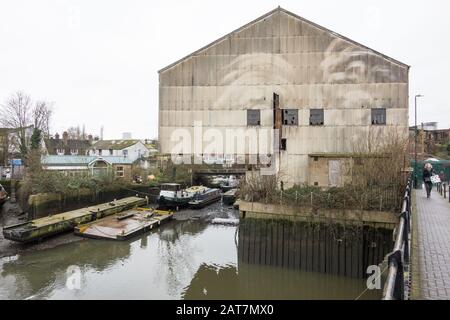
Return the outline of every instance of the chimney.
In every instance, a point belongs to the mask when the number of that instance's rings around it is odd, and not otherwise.
[[[55,135],[55,139],[58,140],[59,140],[59,135],[57,132]]]
[[[65,131],[63,133],[63,141],[65,145],[67,145],[68,137],[68,133],[69,132]]]
[[[88,136],[88,140],[90,144],[92,144],[93,138],[93,137],[90,133]]]

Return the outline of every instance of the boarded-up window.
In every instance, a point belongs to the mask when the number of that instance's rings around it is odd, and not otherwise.
[[[340,160],[331,160],[328,162],[329,172],[329,186],[334,187],[336,187],[340,186],[341,182],[341,169]]]
[[[324,125],[324,110],[322,109],[310,109],[310,125],[315,126]]]
[[[258,126],[261,124],[260,117],[260,110],[247,110],[247,125],[250,126]]]
[[[386,123],[386,109],[384,108],[378,108],[374,109],[371,109],[371,113],[372,125],[385,125]]]
[[[283,118],[283,125],[298,125],[298,110],[296,109],[283,109],[283,114],[282,112]]]

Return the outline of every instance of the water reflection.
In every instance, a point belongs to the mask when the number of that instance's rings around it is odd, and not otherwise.
[[[239,270],[233,265],[220,266],[203,264],[195,274],[189,286],[185,287],[182,299],[203,299],[207,300],[224,299],[264,299],[276,300],[317,299],[339,299],[352,300],[357,298],[365,289],[364,282],[358,279],[349,278],[312,272],[308,272],[268,266],[239,263]],[[380,299],[380,291],[367,291],[361,299]]]
[[[289,267],[291,261],[296,261],[296,256],[302,257],[303,252],[313,252],[310,246],[301,247],[292,246],[295,242],[284,234],[284,246],[280,247],[273,241],[273,253],[262,245],[262,232],[254,232],[259,228],[264,231],[267,226],[242,223],[239,233],[239,250],[235,240],[237,227],[212,225],[208,220],[186,220],[172,222],[150,233],[129,241],[122,242],[86,240],[42,251],[25,253],[13,258],[0,259],[0,299],[221,299],[354,299],[365,289],[365,281],[360,278],[352,278],[316,272],[306,269]],[[67,270],[70,266],[78,266],[81,270],[81,290],[71,290],[66,286]],[[380,292],[370,292],[362,298],[379,298]],[[290,254],[279,254],[281,258],[267,260],[269,256],[278,257],[278,252],[290,252]],[[280,231],[278,236],[273,236],[273,228],[270,239],[283,239]],[[287,243],[297,250],[286,251]]]
[[[239,261],[245,263],[274,266],[293,269],[318,272],[348,277],[365,278],[368,266],[380,264],[392,248],[392,231],[387,229],[347,224],[332,224],[296,222],[285,220],[272,220],[250,219],[242,219],[239,228]]]

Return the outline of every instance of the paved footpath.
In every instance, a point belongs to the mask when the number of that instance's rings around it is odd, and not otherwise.
[[[415,286],[417,290],[416,299],[443,299],[447,300],[450,299],[450,203],[439,194],[434,187],[431,199],[426,198],[425,190],[414,190],[416,202],[416,221],[417,241],[412,253],[418,256],[417,262],[419,271],[418,278],[413,276],[413,287]],[[418,282],[414,286],[414,281]]]

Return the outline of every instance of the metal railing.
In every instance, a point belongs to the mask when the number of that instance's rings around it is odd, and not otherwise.
[[[443,199],[447,199],[447,195],[448,193],[448,198],[450,203],[450,182],[442,182],[437,185],[437,190],[439,194],[445,198]]]
[[[411,216],[411,207],[412,175],[408,180],[404,198],[403,200],[399,223],[396,232],[396,239],[393,251],[388,256],[388,274],[383,293],[383,300],[404,300],[408,299],[409,283],[408,279],[405,280],[405,273],[409,274],[410,256]]]

